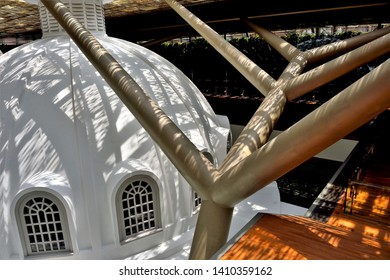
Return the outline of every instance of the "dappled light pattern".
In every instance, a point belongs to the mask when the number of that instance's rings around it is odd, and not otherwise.
[[[235,260],[254,259],[279,260],[298,260],[309,259],[313,260],[370,259],[388,259],[390,256],[390,244],[388,238],[390,233],[388,228],[384,228],[377,225],[363,226],[357,221],[348,217],[342,218],[333,218],[327,224],[307,218],[290,216],[283,216],[265,215],[229,250],[221,257],[222,260],[226,259]]]
[[[172,0],[165,0],[168,4],[192,26],[202,37],[206,38],[212,46],[236,68],[239,72],[243,74],[254,87],[258,89],[259,92],[266,96],[271,88],[271,85],[274,81],[274,79],[239,50],[232,45],[226,42],[223,38],[200,19],[190,12],[183,6],[177,2]]]
[[[389,52],[390,35],[360,41],[355,47],[362,46],[348,53],[350,46],[343,44],[330,48],[321,48],[312,53],[299,51],[268,32],[264,32],[267,41],[291,62],[277,81],[174,0],[165,0],[200,33],[266,97],[225,159],[221,149],[226,151],[228,128],[220,125],[217,117],[195,86],[179,71],[166,61],[141,47],[104,36],[93,37],[71,14],[65,5],[57,1],[41,0],[70,36],[59,36],[32,44],[0,57],[0,121],[0,168],[1,198],[9,212],[11,200],[8,196],[15,197],[24,180],[47,171],[63,176],[73,188],[71,196],[82,205],[80,198],[87,193],[93,194],[75,222],[75,228],[83,228],[87,224],[93,225],[84,231],[87,235],[99,232],[101,236],[96,237],[103,245],[115,243],[115,232],[103,222],[113,212],[109,204],[99,204],[95,201],[107,201],[107,186],[112,189],[116,186],[108,184],[109,179],[118,180],[113,170],[122,166],[146,165],[163,184],[162,193],[172,202],[162,214],[167,224],[179,220],[178,211],[183,194],[181,175],[202,198],[199,226],[196,230],[191,258],[208,258],[224,243],[227,237],[234,206],[390,107],[389,88],[390,61],[385,62],[287,130],[270,141],[268,139],[287,102],[343,75],[353,68]],[[239,252],[241,258],[298,259],[388,258],[388,244],[382,246],[383,236],[388,236],[388,230],[370,225],[361,230],[354,220],[348,220],[354,229],[320,223],[307,218],[267,215],[255,227],[253,236],[248,237],[250,248],[258,251],[254,254],[246,256],[247,243],[233,250]],[[317,55],[323,64],[302,75],[304,69]],[[387,208],[388,200],[379,197],[373,203]],[[214,166],[201,152],[211,153],[216,158]],[[9,220],[0,216],[0,227],[9,228]],[[83,240],[84,247],[89,249],[96,240]],[[297,238],[307,246],[298,246],[294,242]],[[356,244],[356,251],[346,250]],[[90,213],[97,216],[89,222]],[[10,235],[0,237],[7,242]],[[336,54],[341,56],[328,62]],[[314,251],[310,248],[324,248]]]
[[[233,145],[223,163],[224,165],[220,168],[220,172],[223,172],[224,168],[234,165],[248,156],[255,150],[266,143],[278,120],[283,111],[286,102],[286,98],[283,92],[279,90],[273,90],[264,100],[253,116],[251,120],[240,135],[236,141],[237,144]]]
[[[379,186],[368,184],[363,181],[357,182],[351,181],[347,189],[345,197],[345,212],[349,213],[355,216],[369,219],[374,220],[380,223],[390,225],[390,190],[389,186]]]
[[[345,74],[355,68],[389,52],[390,39],[389,30],[377,32],[368,40],[366,36],[339,44],[317,48],[314,52],[307,51],[302,52],[282,40],[277,36],[246,21],[257,32],[290,63],[276,82],[268,74],[229,44],[207,25],[175,0],[164,0],[200,34],[266,97],[229,152],[220,169],[214,173],[218,176],[209,191],[213,202],[227,208],[231,207],[299,165],[368,121],[390,107],[388,92],[383,84],[389,82],[383,71],[389,72],[390,62],[384,63],[380,67],[353,84],[309,115],[269,142],[267,138],[272,131],[275,122],[279,119],[287,100],[293,100]],[[200,215],[202,228],[195,237],[193,258],[204,258],[205,246],[215,247],[214,239],[220,240],[226,234],[212,225],[210,215]],[[305,67],[314,62],[323,64],[308,72],[302,74]],[[368,113],[363,118],[362,112]],[[337,59],[330,60],[340,55]],[[273,96],[272,92],[278,93]]]
[[[136,154],[147,140],[140,136],[143,130],[114,93],[106,84],[92,82],[98,72],[87,70],[84,65],[88,63],[75,46],[70,43],[71,51],[70,55],[62,49],[67,40],[57,39],[50,41],[46,39],[44,47],[35,48],[35,45],[18,51],[18,60],[24,56],[33,58],[23,64],[12,67],[12,61],[2,64],[2,67],[11,67],[12,71],[4,73],[2,79],[8,81],[2,84],[1,93],[3,101],[0,105],[2,111],[1,150],[2,154],[10,147],[19,148],[18,165],[22,176],[39,172],[43,167],[54,171],[61,170],[61,162],[69,151],[52,143],[64,136],[73,136],[72,131],[77,130],[88,137],[89,147],[95,146],[97,155],[102,154],[107,160],[107,174],[114,164],[125,157],[138,156],[148,157],[148,154]],[[209,135],[217,125],[213,111],[203,97],[190,94],[196,89],[192,83],[185,83],[178,77],[182,74],[160,57],[147,53],[136,47],[130,47],[128,43],[114,40],[121,47],[112,47],[110,41],[103,43],[111,48],[118,60],[123,61],[124,67],[128,68],[131,75],[149,92],[153,92],[155,100],[159,102],[159,106],[170,116],[189,138],[200,144],[199,148],[213,147],[216,139],[210,139]],[[57,120],[62,127],[62,136],[54,133],[51,123],[54,118],[46,119],[45,114],[55,115]],[[15,90],[21,82],[25,82],[29,91],[25,96]],[[68,61],[72,61],[73,80],[63,78],[70,70]],[[82,92],[72,92],[71,81],[75,87],[83,85]],[[106,150],[107,143],[116,143],[117,150]],[[11,131],[16,126],[22,128],[14,137]],[[151,71],[151,66],[161,64],[161,68]],[[133,59],[138,67],[133,67],[128,63]],[[45,104],[46,113],[42,114],[41,104]],[[81,81],[78,75],[82,75],[87,81]],[[205,110],[206,114],[199,114],[199,110]],[[129,136],[129,131],[139,132]],[[134,147],[134,151],[129,150],[125,147]],[[24,102],[29,102],[29,106],[24,106]],[[110,119],[115,116],[115,123]],[[5,157],[1,157],[3,165]],[[126,55],[123,50],[129,51]],[[36,152],[30,153],[35,148]]]
[[[98,40],[88,42],[88,46],[97,51],[97,56],[102,59],[112,56],[118,61],[104,64],[109,76],[114,78],[125,70],[133,80],[120,79],[119,83],[129,91],[136,84],[139,91],[132,93],[141,108],[136,118],[123,101],[102,75],[69,37],[69,35],[49,36],[9,52],[0,59],[0,227],[6,229],[0,233],[0,244],[17,244],[18,235],[13,232],[10,214],[14,200],[18,193],[35,187],[55,191],[62,195],[69,205],[72,228],[77,237],[75,241],[81,249],[91,247],[90,235],[99,234],[97,244],[115,244],[116,233],[109,217],[115,206],[110,204],[109,198],[118,180],[135,172],[145,172],[152,174],[159,181],[162,195],[161,207],[165,222],[171,228],[161,236],[158,242],[165,241],[193,227],[194,221],[192,207],[187,208],[183,201],[191,203],[193,192],[168,157],[153,140],[141,124],[147,116],[146,110],[152,111],[161,117],[152,125],[157,128],[154,137],[163,139],[159,133],[172,135],[174,143],[184,140],[193,145],[193,151],[203,151],[211,154],[217,164],[226,153],[226,140],[229,132],[228,127],[223,127],[207,101],[191,81],[180,71],[166,60],[146,49],[126,41],[98,35]],[[197,163],[181,144],[174,146],[175,153],[182,154],[195,171]],[[60,175],[69,189],[63,190],[54,179]],[[131,255],[135,251],[122,249],[117,252],[122,258]],[[1,249],[0,258],[8,258],[13,252]],[[68,18],[67,22],[82,31],[75,20]],[[146,243],[145,248],[151,247],[155,243]],[[47,184],[42,183],[45,175],[48,180]],[[38,175],[39,181],[32,181]],[[151,105],[148,100],[156,102]]]
[[[221,259],[353,259],[390,259],[390,218],[389,209],[390,191],[387,183],[388,165],[380,164],[383,159],[383,153],[379,150],[373,155],[370,166],[366,168],[364,177],[358,182],[349,182],[355,192],[351,192],[351,188],[338,190],[336,186],[327,186],[328,191],[322,193],[321,201],[332,202],[337,201],[337,205],[331,205],[331,215],[328,209],[312,211],[310,218],[306,218],[287,216],[267,216],[258,220],[254,227],[249,229],[237,243],[223,255]],[[381,144],[387,143],[388,138],[384,137]],[[378,186],[379,181],[387,186]],[[371,185],[375,181],[377,185]],[[324,207],[322,204],[316,207]]]

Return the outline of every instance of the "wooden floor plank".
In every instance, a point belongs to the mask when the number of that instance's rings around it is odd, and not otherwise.
[[[252,260],[302,260],[306,259],[317,260],[337,260],[341,259],[364,260],[376,260],[381,259],[390,260],[390,150],[388,146],[390,142],[390,132],[386,129],[376,144],[374,153],[364,171],[364,175],[354,187],[355,192],[344,192],[339,201],[335,200],[335,206],[326,220],[315,220],[314,218],[283,215],[262,214],[256,222],[252,222],[251,227],[228,249],[219,253],[218,258],[225,260],[241,260],[245,259]]]
[[[340,259],[390,259],[390,232],[389,228],[370,227],[366,228],[364,224],[356,223],[352,220],[344,219],[341,220],[336,218],[332,219],[332,224],[327,224],[307,218],[281,215],[264,215],[233,247],[220,258],[224,260],[228,259],[285,260],[298,260],[309,259],[313,260]]]

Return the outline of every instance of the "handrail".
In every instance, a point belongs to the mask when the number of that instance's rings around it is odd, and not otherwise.
[[[351,180],[350,183],[352,185],[366,186],[367,187],[374,188],[382,190],[387,191],[390,193],[390,186],[376,185],[364,182]]]
[[[388,186],[376,185],[360,181],[349,180],[347,187],[345,190],[345,193],[343,212],[347,214],[353,214],[354,206],[354,202],[357,197],[359,193],[362,189],[368,191],[366,190],[374,189],[378,191],[388,193],[390,197],[390,186]]]

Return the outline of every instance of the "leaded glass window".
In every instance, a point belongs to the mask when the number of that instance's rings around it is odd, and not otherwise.
[[[66,220],[65,210],[62,206],[60,201],[56,199],[51,195],[41,192],[38,194],[30,194],[22,200],[22,201],[19,205],[19,222],[24,236],[23,237],[26,253],[26,255],[37,255],[62,252],[70,252],[70,246],[68,230],[68,226]]]
[[[117,195],[117,202],[119,210],[118,213],[118,220],[120,226],[121,242],[137,236],[141,236],[145,234],[150,233],[160,228],[159,206],[158,190],[154,181],[146,176],[141,178],[134,178],[131,180],[126,182],[120,189]]]

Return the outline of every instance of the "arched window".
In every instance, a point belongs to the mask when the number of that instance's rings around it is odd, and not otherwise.
[[[35,192],[26,195],[20,199],[17,207],[18,215],[18,222],[22,236],[22,240],[24,244],[25,252],[27,256],[57,253],[71,252],[71,248],[69,234],[68,225],[66,217],[65,209],[60,201],[55,196],[45,192]]]
[[[154,180],[147,176],[137,176],[129,179],[120,187],[116,196],[118,213],[118,222],[120,233],[121,242],[129,241],[134,238],[143,236],[152,233],[161,228],[159,205],[159,197],[157,184]]]

